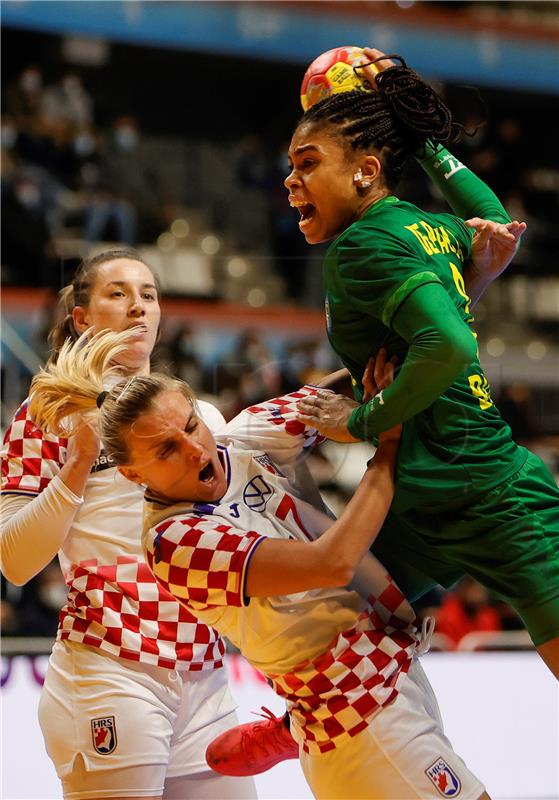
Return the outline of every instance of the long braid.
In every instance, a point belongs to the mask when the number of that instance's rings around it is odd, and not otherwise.
[[[407,158],[423,151],[428,140],[434,144],[451,144],[458,139],[462,131],[462,126],[453,122],[451,113],[439,95],[402,61],[402,66],[394,66],[378,74],[376,78],[377,91],[354,91],[335,94],[311,107],[301,119],[300,124],[334,125],[352,150],[374,148],[380,150],[388,186],[393,187],[399,180]]]

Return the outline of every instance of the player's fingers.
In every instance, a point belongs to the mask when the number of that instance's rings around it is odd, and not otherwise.
[[[507,230],[517,239],[518,239],[523,235],[527,228],[527,224],[524,222],[520,222],[515,220],[506,225]]]
[[[313,416],[318,413],[318,407],[314,402],[314,398],[307,398],[299,401],[297,405],[297,411],[298,415]]]
[[[362,378],[362,384],[364,388],[363,402],[366,402],[372,398],[378,391],[374,381],[374,368],[375,360],[372,356],[368,361]]]
[[[476,229],[486,221],[481,218],[477,217],[473,217],[464,221],[466,226],[470,228]]]
[[[318,421],[316,417],[314,417],[300,413],[296,413],[297,420],[304,424],[305,426],[309,427],[316,428],[318,424]]]
[[[383,390],[393,382],[394,378],[394,371],[397,364],[398,360],[396,356],[392,356],[386,363],[384,369],[381,385],[379,387],[380,390]]]
[[[356,68],[356,70],[360,77],[365,78],[369,83],[373,89],[376,89],[376,77],[378,73],[394,65],[394,64],[391,60],[387,59],[380,61],[375,61],[385,55],[382,52],[373,48],[363,48],[365,54],[373,63]]]
[[[378,71],[384,70],[394,66],[394,61],[382,57],[386,54],[384,52],[376,48],[364,47],[363,50],[364,54],[372,61],[375,61]]]
[[[387,352],[385,348],[380,348],[376,355],[375,361],[374,372],[374,381],[377,387],[382,388],[385,369],[385,365],[387,360]]]

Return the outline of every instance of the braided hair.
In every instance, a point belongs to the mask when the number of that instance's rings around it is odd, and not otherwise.
[[[335,127],[351,151],[374,148],[378,150],[388,188],[393,189],[400,178],[407,159],[411,156],[424,154],[426,143],[450,145],[459,139],[463,129],[461,125],[454,122],[450,111],[435,90],[427,84],[398,56],[389,56],[401,60],[401,65],[396,65],[381,72],[376,76],[377,91],[354,91],[335,94],[311,107],[299,121],[299,125],[308,124],[321,127]]]

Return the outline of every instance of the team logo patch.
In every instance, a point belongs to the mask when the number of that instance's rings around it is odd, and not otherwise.
[[[254,456],[254,460],[266,469],[266,470],[272,474],[276,474],[283,475],[278,469],[271,461],[269,457],[265,454],[257,456]]]
[[[243,492],[243,499],[245,504],[252,510],[260,512],[264,511],[267,503],[274,491],[265,481],[262,476],[258,475],[249,481],[246,485]]]
[[[114,716],[92,719],[91,724],[93,744],[96,752],[102,755],[107,755],[113,752],[117,745],[116,725]]]
[[[461,792],[461,782],[454,772],[442,758],[438,758],[425,772],[425,773],[443,797],[455,797]]]

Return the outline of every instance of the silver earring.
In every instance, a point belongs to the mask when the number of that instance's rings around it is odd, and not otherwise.
[[[356,182],[360,181],[363,177],[362,171],[360,170],[353,175],[354,182]]]
[[[369,180],[362,180],[360,186],[363,188],[367,188],[371,186],[371,181]]]

